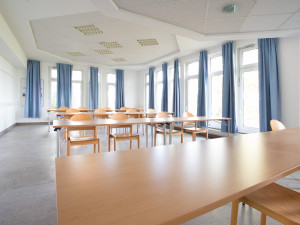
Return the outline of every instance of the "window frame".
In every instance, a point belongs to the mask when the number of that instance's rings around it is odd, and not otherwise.
[[[145,101],[144,108],[148,110],[149,106],[149,90],[147,94],[147,85],[148,87],[148,91],[149,89],[149,82],[150,84],[149,80],[150,82],[149,78],[150,80],[149,75],[149,73],[146,73],[144,77],[145,94],[144,97]],[[147,80],[147,76],[148,78],[148,83]]]
[[[155,110],[160,112],[161,110],[161,105],[155,105],[157,104],[158,100],[157,102],[158,98],[158,86],[159,84],[163,85],[163,74],[162,69],[157,69],[159,70],[156,70],[154,74],[155,74],[155,94],[154,99],[155,97],[155,102],[154,106]],[[158,75],[161,71],[161,77],[162,75],[161,79],[162,77],[161,81],[159,81],[158,76]],[[162,91],[160,94],[161,97],[160,102],[162,101]],[[157,108],[156,106],[157,106],[159,107]]]
[[[259,128],[247,127],[243,126],[244,122],[244,106],[243,102],[244,96],[244,91],[243,86],[244,80],[243,73],[245,72],[258,71],[258,63],[259,62],[246,65],[242,65],[243,59],[243,52],[250,51],[258,48],[257,44],[253,43],[253,44],[248,45],[238,48],[238,58],[237,56],[238,63],[238,80],[237,78],[238,86],[238,102],[237,100],[239,112],[238,110],[237,123],[239,128],[239,132],[246,133],[252,133],[259,132]]]
[[[81,92],[80,105],[83,106],[83,70],[75,69],[72,70],[72,74],[73,76],[73,72],[76,71],[80,71],[81,73],[81,81],[77,80],[73,80],[75,81],[72,80],[72,89],[73,91],[73,83],[81,83]],[[73,105],[72,103],[72,107],[73,109]]]
[[[106,73],[106,104],[108,107],[109,103],[108,88],[109,85],[114,86],[114,87],[116,91],[116,73],[108,72],[110,73]],[[113,74],[115,76],[115,80],[114,84],[113,82],[108,82],[108,76],[109,74]],[[116,96],[115,97],[116,99]],[[114,107],[115,109],[115,106]]]

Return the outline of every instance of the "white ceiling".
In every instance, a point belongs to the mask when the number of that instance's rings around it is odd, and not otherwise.
[[[199,51],[227,40],[252,39],[264,37],[300,36],[300,0],[113,0],[0,0],[0,11],[13,32],[28,58],[58,62],[73,62],[113,67],[141,69],[152,64]],[[92,24],[100,29],[104,33],[86,36],[73,27]],[[114,54],[100,55],[94,50],[107,49],[99,42],[113,42],[117,42],[123,47],[110,49]],[[222,14],[222,7],[229,3],[238,3],[238,11],[234,14]],[[136,41],[140,39],[153,39],[157,39],[158,45],[143,47]],[[81,52],[84,56],[72,56],[66,52]],[[113,58],[120,58],[126,60],[123,62],[114,62]]]

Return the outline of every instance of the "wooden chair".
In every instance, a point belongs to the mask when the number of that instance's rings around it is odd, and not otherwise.
[[[181,143],[183,143],[183,123],[180,130],[181,131],[172,129],[171,138],[171,144],[172,142],[172,136],[175,135],[181,135]],[[154,144],[155,147],[156,145],[156,136],[157,134],[161,134],[164,135],[164,132],[163,127],[158,127],[157,123],[155,126]],[[160,112],[155,116],[158,118],[169,118],[170,116],[165,112]],[[167,137],[170,133],[170,129],[166,129],[166,133],[167,135],[165,137],[165,143]],[[173,123],[171,123],[171,127],[173,128]]]
[[[239,202],[243,202],[256,209],[261,212],[261,225],[266,225],[266,215],[276,220],[285,225],[293,225],[300,224],[300,193],[297,192],[282,186],[275,183],[273,183],[233,202],[232,204],[231,221],[231,225],[237,225],[238,212],[238,208]]]
[[[287,129],[286,128],[280,121],[276,120],[271,120],[270,123],[272,131],[276,131],[281,130]]]
[[[154,114],[147,114],[146,117],[149,118],[155,118],[156,116],[156,115],[155,111],[156,113],[155,109],[148,109],[148,112],[154,112]]]
[[[133,108],[129,109],[128,109],[125,111],[129,113],[136,112],[137,112],[137,110]],[[137,114],[135,115],[128,115],[129,118],[139,118],[139,115]],[[139,126],[137,123],[137,132],[138,134],[138,130]]]
[[[132,125],[110,125],[109,133],[108,138],[108,150],[110,153],[110,139],[113,138],[114,140],[114,151],[116,151],[116,143],[117,141],[121,141],[130,140],[130,149],[132,149],[132,140],[137,140],[138,142],[138,148],[140,148],[140,139],[139,135],[132,134]],[[115,113],[111,118],[111,119],[118,120],[125,120],[129,118],[126,114],[122,113]],[[129,127],[130,131],[129,133],[117,133],[113,134],[112,132],[112,128],[126,128]]]
[[[125,111],[129,108],[125,107],[121,107],[120,110],[125,110]]]
[[[87,108],[85,107],[78,107],[78,110],[87,110]]]
[[[193,139],[191,140],[196,141],[196,134],[200,134],[201,133],[205,134],[206,138],[207,141],[208,139],[208,129],[203,127],[199,127],[198,129],[197,124],[197,122],[185,122],[182,124],[192,124],[195,126],[193,127],[187,128],[183,128],[184,133],[185,132],[192,133],[192,137]],[[185,112],[184,114],[183,112],[183,117],[194,117],[194,115],[193,114],[189,112]]]
[[[61,106],[63,107],[59,107],[58,111],[61,110],[61,111],[70,109],[67,107]]]
[[[103,109],[107,110],[105,111],[107,112],[111,110],[111,108],[109,107],[104,107]]]
[[[103,115],[94,115],[94,119],[99,119],[97,118],[102,119],[108,119],[109,115],[107,114]],[[105,113],[106,111],[106,109],[102,108],[104,109],[95,109],[95,111],[93,112],[98,113]],[[107,126],[107,135],[109,132],[109,126]]]
[[[94,146],[94,153],[96,153],[96,144],[98,144],[98,153],[100,153],[100,140],[101,139],[97,138],[97,127],[95,126],[92,127],[88,126],[86,127],[82,127],[72,128],[72,131],[77,130],[81,131],[86,130],[91,130],[93,131],[93,135],[90,137],[86,136],[74,137],[70,137],[70,132],[68,129],[67,134],[67,156],[70,156],[71,154],[71,146],[82,145],[93,144]],[[92,120],[92,117],[87,114],[79,114],[72,116],[70,120],[73,121],[83,121]]]

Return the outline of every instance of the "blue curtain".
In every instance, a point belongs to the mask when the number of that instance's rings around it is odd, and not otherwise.
[[[41,116],[41,90],[40,69],[40,61],[28,60],[27,63],[27,76],[26,87],[25,106],[24,117],[27,118],[40,118]],[[4,97],[6,96],[1,96]]]
[[[200,53],[199,64],[198,83],[198,92],[197,111],[197,116],[206,116],[206,93],[208,77],[208,58],[207,51],[201,51]],[[200,122],[197,124],[204,127],[206,127],[206,122],[204,121]]]
[[[236,121],[235,102],[234,75],[233,54],[233,42],[229,42],[222,45],[222,49],[223,69],[223,82],[222,103],[222,117],[224,117],[231,118],[230,125],[230,129],[229,129],[231,133],[235,133],[238,131]],[[226,122],[222,122],[221,130],[222,132],[226,132],[227,130],[227,126]]]
[[[277,56],[278,40],[277,38],[268,38],[266,39],[258,39],[258,49],[259,59],[258,63],[259,71],[259,93],[260,97],[259,104],[260,128],[260,132],[271,131],[270,120],[274,119],[279,120],[281,119],[281,109],[280,86],[278,68],[278,60]]]
[[[125,106],[124,95],[124,71],[122,70],[117,69],[116,72],[116,98],[115,103],[116,109],[120,109],[120,108]]]
[[[61,64],[57,63],[57,108],[64,106],[70,108],[71,108],[72,102],[72,70],[73,66],[68,64]]]
[[[175,112],[175,117],[179,117],[181,116],[180,105],[180,87],[179,70],[179,63],[177,58],[175,61],[174,59],[174,77],[173,94],[173,112]]]
[[[164,112],[168,112],[168,63],[163,63],[165,64],[162,64],[163,83],[162,96],[161,107],[161,111]]]
[[[150,67],[152,68],[149,68],[149,109],[153,109],[155,108],[154,103],[154,72],[155,68],[154,67]]]
[[[90,80],[89,97],[89,109],[97,109],[98,107],[98,67],[90,67]]]

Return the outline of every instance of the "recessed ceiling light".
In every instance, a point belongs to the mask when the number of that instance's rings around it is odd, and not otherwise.
[[[97,51],[97,53],[102,55],[107,54],[113,54],[113,52],[108,49],[102,49],[98,50],[95,50],[96,53]]]
[[[238,5],[236,4],[229,4],[225,6],[224,6],[222,10],[223,13],[235,13],[238,9]]]
[[[108,48],[121,48],[122,47],[118,42],[114,41],[115,42],[102,42],[98,43],[105,47]]]
[[[137,40],[141,46],[149,46],[158,45],[158,43],[156,39],[140,39],[138,40]]]
[[[127,61],[123,58],[112,58],[112,61],[117,62],[122,62]]]
[[[74,56],[84,56],[86,55],[80,52],[65,52],[68,54]]]
[[[103,33],[101,30],[92,24],[87,25],[75,26],[74,28],[86,35],[93,35]]]

